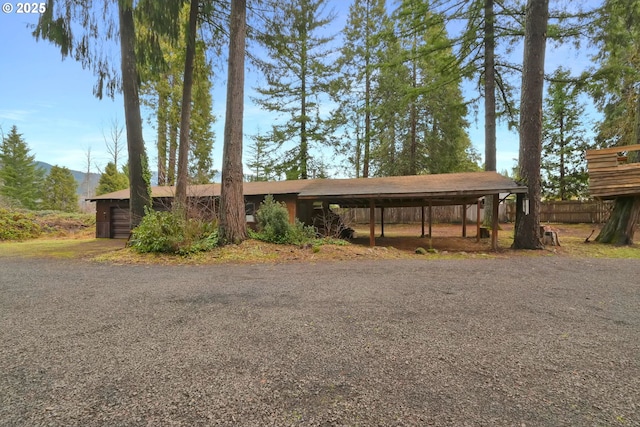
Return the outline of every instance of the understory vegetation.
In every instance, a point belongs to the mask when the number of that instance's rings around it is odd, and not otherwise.
[[[91,214],[71,213],[47,210],[41,211],[32,211],[24,209],[6,208],[0,208],[0,241],[22,241],[37,238],[43,236],[64,236],[72,234],[82,233],[93,230],[95,226],[95,215]]]
[[[154,211],[150,210],[146,214],[139,225],[133,231],[129,245],[136,251],[142,253],[152,252],[167,253],[174,253],[182,255],[209,250],[215,248],[219,242],[217,228],[217,222],[195,217],[187,217],[184,212],[179,210],[169,211]]]
[[[305,225],[297,220],[293,225],[289,221],[289,214],[286,206],[282,203],[275,201],[272,195],[267,195],[256,213],[257,225],[257,231],[250,231],[250,236],[255,239],[278,244],[292,244],[301,245],[309,243],[316,238],[316,231],[314,227]]]
[[[148,211],[139,226],[134,229],[129,245],[136,251],[140,253],[170,253],[186,255],[198,252],[207,251],[219,246],[218,229],[217,221],[205,218],[189,217],[182,211]],[[312,226],[307,226],[297,220],[293,225],[289,221],[289,214],[285,205],[274,200],[273,196],[268,195],[262,203],[256,213],[257,225],[257,230],[249,230],[249,235],[253,239],[275,244],[307,246],[317,248],[324,243],[341,244],[347,244],[344,240],[327,238],[321,239],[317,237],[316,229]]]

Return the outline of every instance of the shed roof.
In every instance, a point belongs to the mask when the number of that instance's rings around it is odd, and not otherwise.
[[[313,200],[320,200],[348,207],[367,207],[372,199],[377,206],[419,206],[428,203],[435,205],[451,205],[473,203],[480,197],[500,193],[525,193],[528,189],[495,172],[468,172],[460,173],[368,178],[298,180],[262,182],[245,182],[243,188],[244,196],[296,194],[300,199]],[[220,184],[191,185],[187,190],[190,197],[216,197],[220,195]],[[93,197],[87,200],[129,200],[129,189]],[[153,186],[152,193],[153,198],[172,198],[175,193],[175,187],[163,186]]]

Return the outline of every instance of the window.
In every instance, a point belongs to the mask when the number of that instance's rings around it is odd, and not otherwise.
[[[245,210],[246,222],[250,223],[254,223],[256,222],[255,217],[255,203],[253,202],[249,202],[245,201]]]

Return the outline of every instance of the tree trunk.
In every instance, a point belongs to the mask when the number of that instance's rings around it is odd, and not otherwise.
[[[485,0],[484,15],[485,13],[484,36],[484,86],[485,132],[485,171],[496,171],[496,109],[495,86],[495,42],[494,19],[494,4],[493,0]],[[493,198],[486,196],[485,201],[484,217],[483,224],[487,227],[491,227],[493,223],[492,217],[493,209]]]
[[[132,6],[124,1],[118,1],[120,33],[122,82],[129,161],[130,205],[131,228],[137,227],[145,213],[145,208],[151,204],[150,190],[147,176],[148,165],[142,133],[142,123],[139,104],[138,77],[136,65],[135,42],[135,31]]]
[[[161,92],[158,96],[157,128],[157,143],[158,159],[157,163],[158,173],[158,178],[157,185],[164,186],[162,185],[167,185],[167,116],[167,95]]]
[[[370,43],[371,36],[370,31],[371,26],[370,19],[370,4],[367,4],[366,9],[366,16],[365,27],[366,31],[365,64],[365,118],[364,141],[364,148],[363,165],[362,178],[369,178],[370,149],[371,143],[371,101],[372,93],[371,82],[372,78],[370,52],[371,48]]]
[[[199,4],[199,0],[191,0],[190,5],[189,25],[188,30],[183,83],[183,90],[181,108],[180,135],[179,139],[178,160],[178,168],[175,200],[180,208],[187,208],[187,202],[188,167],[189,153],[189,138],[191,111],[191,103],[193,83],[194,67],[194,62],[196,46],[197,18]]]
[[[520,135],[519,165],[520,177],[528,188],[529,214],[517,216],[516,221],[513,248],[518,249],[543,249],[539,234],[540,212],[541,180],[540,174],[542,143],[542,108],[544,77],[544,64],[549,0],[529,0],[527,5],[522,83],[521,94]]]
[[[417,108],[416,104],[418,99],[412,99],[410,109],[410,152],[409,171],[409,175],[415,175],[417,171]],[[414,35],[412,51],[412,86],[414,94],[411,95],[415,97],[415,90],[417,86],[417,72],[416,45],[417,47],[416,35]]]
[[[615,200],[614,206],[609,219],[598,235],[595,240],[600,243],[620,245],[632,245],[635,228],[640,212],[640,197],[620,197]]]
[[[485,0],[485,11],[484,44],[485,55],[484,60],[484,92],[485,100],[484,104],[485,112],[485,171],[496,171],[496,109],[495,86],[495,44],[493,0]]]
[[[307,48],[308,35],[306,29],[306,22],[302,29],[303,33],[299,35],[302,40],[300,65],[301,65],[300,77],[301,83],[301,106],[300,113],[301,117],[300,126],[300,138],[299,161],[299,179],[308,179],[308,165],[309,153],[307,129],[307,94],[306,90],[307,74],[307,65],[308,61]]]
[[[640,196],[629,196],[627,197],[619,197],[615,200],[613,209],[609,219],[596,238],[597,242],[610,244],[623,245],[632,245],[635,229],[640,213]],[[640,95],[636,95],[634,138],[636,144],[640,143]],[[640,161],[637,157],[628,161]]]
[[[308,179],[308,162],[309,154],[307,128],[306,87],[306,73],[303,66],[303,71],[301,85],[301,111],[300,134],[299,164],[299,179]]]
[[[566,176],[565,155],[565,149],[564,124],[564,117],[561,112],[560,121],[560,127],[559,131],[560,135],[560,142],[559,146],[560,150],[559,163],[559,194],[560,200],[567,200],[567,196],[566,187],[567,185],[565,177]]]
[[[178,127],[176,123],[170,121],[169,128],[169,151],[167,171],[167,185],[175,185],[176,181],[176,165],[178,142]],[[171,117],[175,119],[175,115],[172,114]]]
[[[246,222],[243,189],[242,141],[243,137],[244,78],[244,70],[246,23],[246,0],[232,0],[231,4],[230,25],[230,37],[226,109],[223,155],[220,216],[219,231],[221,241],[227,243],[239,243],[246,239]]]

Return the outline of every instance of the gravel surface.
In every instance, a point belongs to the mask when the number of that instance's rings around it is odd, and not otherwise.
[[[74,261],[0,258],[0,426],[211,426],[640,426],[640,263],[636,260],[573,259],[557,257],[517,257],[505,259],[417,261],[408,260],[187,267],[123,266]]]

